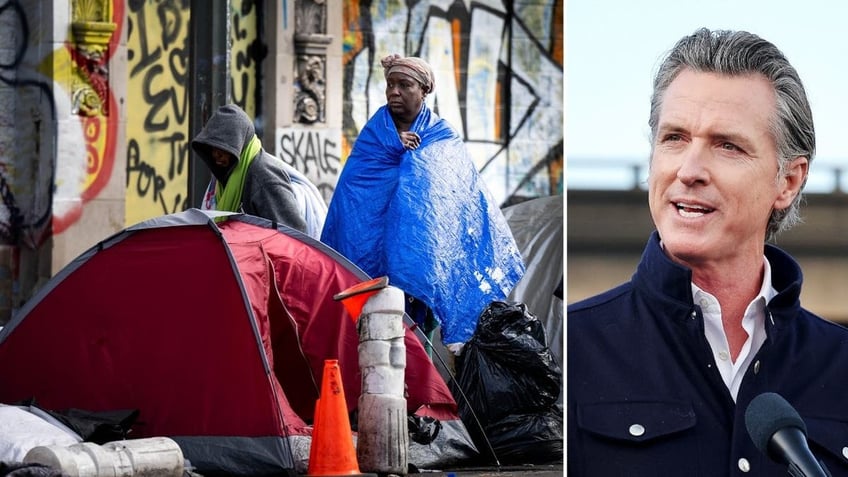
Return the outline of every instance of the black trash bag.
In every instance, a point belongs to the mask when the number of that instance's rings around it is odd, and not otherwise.
[[[37,407],[58,420],[81,437],[83,441],[95,443],[101,445],[113,441],[127,439],[140,414],[138,409],[127,409],[100,411],[94,411],[71,408],[63,410],[54,410],[42,408],[33,397],[17,401],[17,405]]]
[[[79,434],[84,441],[102,445],[109,442],[127,439],[139,415],[139,411],[131,409],[123,410],[99,411],[98,412],[71,408],[63,411],[47,411],[54,417]]]
[[[492,448],[502,465],[543,464],[553,464],[562,463],[564,454],[563,441],[563,424],[564,420],[562,412],[552,410],[544,413],[511,415],[486,427],[486,433],[489,437]]]
[[[522,464],[539,463],[528,461],[538,454],[545,461],[549,454],[562,453],[562,412],[557,403],[563,385],[562,370],[547,345],[543,324],[528,310],[525,304],[494,301],[482,312],[473,336],[466,344],[456,362],[456,380],[450,384],[459,408],[460,416],[478,448],[497,450],[492,443],[510,439],[513,443],[509,452],[528,456]],[[541,430],[521,421],[527,415],[539,415]],[[543,432],[549,445],[540,445],[532,436],[538,432]]]

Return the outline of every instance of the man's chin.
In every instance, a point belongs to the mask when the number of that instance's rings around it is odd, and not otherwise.
[[[680,263],[697,261],[701,257],[706,256],[709,250],[709,244],[703,235],[689,234],[668,234],[668,236],[661,236],[664,252],[675,261]]]

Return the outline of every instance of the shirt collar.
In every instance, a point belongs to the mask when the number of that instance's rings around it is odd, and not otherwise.
[[[751,304],[757,303],[761,297],[763,300],[759,302],[764,306],[767,305],[772,298],[777,295],[777,290],[773,287],[772,280],[772,273],[770,263],[764,254],[763,259],[764,268],[763,275],[763,280],[758,295],[752,300]],[[693,298],[696,304],[699,300],[699,296],[706,292],[700,288],[693,282],[691,282],[692,292]],[[659,244],[661,249],[664,250],[664,244],[660,239]]]
[[[770,264],[767,258],[763,255],[763,261],[764,267],[763,274],[763,278],[758,295],[751,301],[751,305],[756,305],[761,311],[777,293],[777,290],[773,287],[772,280],[772,273]],[[699,297],[705,294],[710,295],[693,282],[691,283],[693,299],[697,304],[699,301]]]

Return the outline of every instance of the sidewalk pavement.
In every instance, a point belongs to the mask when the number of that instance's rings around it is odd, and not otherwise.
[[[409,477],[416,475],[423,477],[516,477],[520,476],[541,477],[561,477],[565,475],[563,464],[546,464],[539,465],[488,467],[472,467],[441,471],[431,471],[423,470],[418,474],[409,474]]]

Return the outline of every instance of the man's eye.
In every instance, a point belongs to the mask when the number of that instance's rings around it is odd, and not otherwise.
[[[728,151],[740,151],[740,148],[733,144],[728,142],[725,142],[721,144],[721,148]]]
[[[664,142],[669,142],[680,141],[683,137],[679,134],[667,134],[663,139]]]

